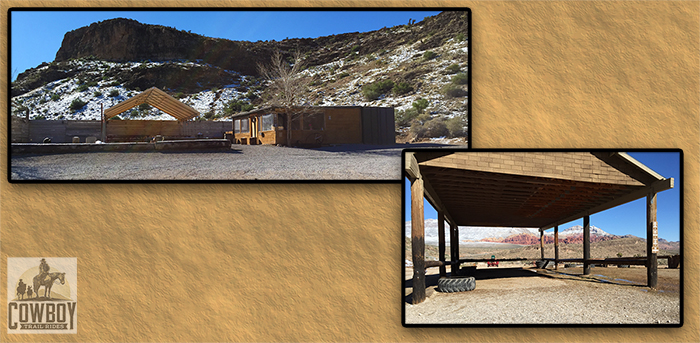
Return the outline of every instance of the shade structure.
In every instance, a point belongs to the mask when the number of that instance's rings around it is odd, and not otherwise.
[[[404,176],[411,182],[411,235],[413,270],[413,304],[425,301],[425,269],[429,266],[446,266],[447,262],[444,255],[444,230],[440,231],[439,261],[424,261],[424,247],[423,198],[427,199],[438,213],[438,217],[450,224],[451,271],[457,274],[460,266],[458,236],[459,226],[503,227],[535,227],[542,231],[580,218],[584,218],[583,273],[590,274],[590,215],[641,198],[647,197],[647,254],[646,261],[648,286],[655,289],[657,282],[657,261],[658,245],[656,215],[656,193],[673,187],[674,179],[665,178],[624,153],[606,150],[594,151],[538,151],[534,152],[433,149],[404,150]],[[543,241],[540,245],[543,252]]]
[[[186,121],[199,116],[199,112],[193,108],[179,101],[158,88],[153,87],[104,111],[105,119],[111,118],[132,108],[143,104],[147,104],[159,109],[175,118],[179,121]]]

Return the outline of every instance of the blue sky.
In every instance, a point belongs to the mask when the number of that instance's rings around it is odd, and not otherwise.
[[[657,193],[657,217],[659,237],[671,241],[680,241],[680,189],[682,180],[680,178],[680,153],[672,152],[628,152],[629,155],[666,178],[674,178],[674,188]],[[646,199],[642,198],[590,216],[591,225],[598,227],[611,234],[620,235],[630,234],[646,239]],[[404,178],[405,196],[405,220],[410,220],[410,185]],[[437,213],[426,200],[424,206],[425,210],[424,219],[437,219]],[[575,225],[583,225],[583,220],[579,219],[559,226],[560,231]]]
[[[409,19],[420,21],[427,16],[437,15],[440,11],[409,11],[405,10],[383,11],[256,11],[219,10],[215,11],[10,11],[11,37],[11,74],[13,81],[18,74],[43,62],[52,62],[59,49],[65,33],[96,22],[116,18],[130,18],[146,24],[162,25],[210,37],[242,41],[275,40],[279,41],[288,38],[310,38],[350,32],[365,32],[408,23]]]

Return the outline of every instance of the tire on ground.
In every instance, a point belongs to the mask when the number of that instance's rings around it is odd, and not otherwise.
[[[447,277],[438,279],[438,291],[448,293],[457,292],[461,292],[474,290],[476,285],[474,277],[452,277],[446,278]]]
[[[541,260],[537,260],[539,261],[536,261],[536,268],[538,269],[542,269],[545,264],[545,261]]]

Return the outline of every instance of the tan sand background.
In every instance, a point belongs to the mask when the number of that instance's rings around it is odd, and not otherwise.
[[[684,175],[684,326],[680,328],[410,328],[401,327],[402,270],[401,184],[8,184],[6,159],[2,159],[0,230],[0,280],[5,280],[7,256],[65,256],[78,258],[78,335],[6,335],[7,304],[0,305],[0,341],[477,341],[566,341],[699,342],[699,278],[700,160],[700,3],[696,1],[583,1],[579,2],[445,1],[407,3],[402,1],[297,1],[265,4],[305,6],[464,6],[472,8],[473,86],[472,141],[475,148],[682,148],[685,154]],[[2,37],[7,37],[7,8],[14,6],[102,5],[107,6],[179,6],[175,1],[103,1],[99,2],[7,1],[2,3]],[[0,71],[2,78],[0,149],[7,152],[7,40],[3,38]],[[190,1],[198,6],[259,5],[251,2]],[[7,299],[3,285],[0,299]]]

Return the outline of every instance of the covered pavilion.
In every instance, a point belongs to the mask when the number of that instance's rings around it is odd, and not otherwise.
[[[657,284],[657,264],[658,242],[656,215],[656,193],[673,188],[674,178],[665,178],[625,153],[607,150],[597,151],[540,151],[530,152],[485,150],[458,151],[445,149],[404,150],[403,161],[404,176],[411,182],[411,235],[413,270],[413,304],[425,301],[425,268],[439,266],[441,276],[446,276],[446,265],[450,264],[453,274],[465,260],[459,260],[458,226],[505,227],[534,227],[540,229],[541,245],[544,230],[554,228],[555,262],[559,262],[558,253],[558,225],[582,218],[584,231],[583,254],[584,274],[590,274],[590,265],[597,262],[590,257],[590,215],[646,196],[647,256],[643,263],[647,266],[647,284],[654,289]],[[438,212],[439,261],[425,261],[424,226],[424,197]],[[445,261],[445,221],[449,224],[451,261]],[[632,264],[624,259],[610,259],[609,264]]]

